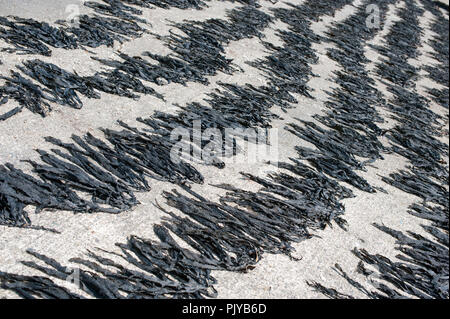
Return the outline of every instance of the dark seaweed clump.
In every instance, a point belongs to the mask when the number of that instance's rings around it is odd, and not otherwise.
[[[51,50],[49,46],[58,48],[73,49],[77,48],[77,42],[74,36],[69,34],[63,29],[51,26],[47,23],[38,21],[31,19],[25,19],[17,17],[8,18],[4,17],[0,17],[0,38],[9,44],[14,46],[11,48],[3,48],[2,51],[10,52],[15,52],[23,54],[40,54],[46,56],[51,56]]]
[[[0,119],[5,120],[20,112],[24,108],[26,108],[33,112],[44,116],[51,111],[51,105],[46,101],[53,102],[58,102],[57,98],[48,90],[45,90],[28,79],[23,77],[20,73],[11,70],[11,76],[7,77],[0,75],[0,79],[5,79],[5,84],[0,87],[0,91],[4,97],[4,101],[12,99],[16,100],[20,106],[4,114],[0,115]]]
[[[173,33],[165,37],[156,36],[162,39],[171,50],[175,52],[175,56],[189,64],[193,68],[200,71],[204,75],[213,76],[219,71],[227,73],[231,73],[236,70],[231,63],[231,59],[227,59],[224,54],[225,51],[224,46],[231,41],[235,41],[256,36],[262,37],[261,31],[267,27],[272,21],[271,16],[251,6],[245,6],[240,8],[234,9],[228,12],[227,16],[229,21],[218,19],[210,19],[201,22],[191,21],[173,24],[173,26],[184,33],[184,35]]]
[[[25,161],[32,165],[33,171],[39,178],[27,174],[9,164],[0,167],[0,181],[2,198],[1,215],[1,224],[23,226],[23,221],[28,221],[25,207],[29,205],[36,207],[37,212],[46,209],[54,209],[90,213],[94,212],[117,213],[130,209],[139,203],[134,192],[149,191],[150,187],[146,178],[150,178],[167,181],[178,184],[194,183],[203,183],[203,177],[193,166],[182,160],[175,162],[171,160],[170,154],[172,143],[156,134],[144,133],[123,123],[119,123],[125,128],[121,131],[103,129],[108,143],[87,133],[84,137],[72,136],[74,143],[65,143],[55,138],[49,137],[45,139],[56,147],[49,152],[38,150],[42,163],[31,161]],[[91,199],[84,199],[88,194]]]
[[[25,108],[44,117],[53,110],[52,109],[50,102],[69,106],[78,109],[82,108],[83,103],[79,96],[79,93],[87,98],[100,99],[99,91],[135,99],[140,97],[135,93],[150,94],[162,99],[162,96],[153,89],[144,85],[139,79],[134,78],[119,70],[114,70],[110,72],[99,72],[92,76],[86,76],[82,77],[75,73],[69,72],[61,68],[56,65],[38,60],[30,60],[16,67],[24,74],[42,85],[36,84],[16,71],[11,71],[11,77],[0,76],[6,83],[0,88],[0,92],[3,92],[5,101],[12,99],[16,100],[20,106],[16,108],[13,112],[8,112],[0,116],[0,119],[4,120],[16,114]]]
[[[8,48],[3,48],[2,51],[11,53],[26,54],[37,54],[47,56],[51,56],[52,51],[51,48],[60,48],[69,50],[86,47],[94,48],[104,45],[112,47],[115,40],[122,42],[135,37],[140,37],[146,30],[131,20],[123,20],[115,18],[111,18],[95,15],[94,16],[82,15],[79,19],[77,26],[52,26],[45,22],[37,21],[33,19],[25,19],[17,17],[0,17],[0,39],[13,46]],[[65,24],[61,20],[59,24]]]

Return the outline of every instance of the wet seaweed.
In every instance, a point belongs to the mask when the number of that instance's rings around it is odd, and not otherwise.
[[[208,81],[203,74],[183,61],[175,58],[151,54],[150,52],[144,52],[142,56],[147,56],[160,63],[158,64],[153,64],[139,56],[132,57],[125,54],[119,54],[119,56],[123,61],[106,60],[93,57],[96,60],[109,67],[113,68],[115,72],[121,71],[122,74],[126,74],[131,79],[140,79],[160,85],[175,83],[186,85],[187,81],[200,82],[204,84],[208,84]],[[130,81],[124,81],[124,83],[128,83]]]
[[[86,47],[96,48],[102,45],[113,46],[114,40],[121,42],[137,37],[141,37],[145,30],[135,22],[95,15],[91,16],[85,15],[81,15],[76,26],[67,25],[66,21],[56,21],[60,25],[54,26],[50,25],[46,22],[42,22],[31,19],[25,19],[17,17],[0,17],[0,24],[8,28],[0,28],[0,38],[14,47],[1,49],[9,53],[26,54],[37,54],[47,56],[51,56],[52,52],[52,48],[57,48],[69,50]]]
[[[39,60],[30,60],[23,63],[24,67],[18,66],[16,67],[26,75],[43,85],[54,94],[53,95],[58,97],[60,104],[64,104],[78,109],[82,107],[82,103],[76,92],[78,92],[89,98],[100,98],[100,95],[96,92],[85,82],[83,78],[73,73],[70,73],[53,64],[44,62]]]
[[[36,59],[26,61],[17,67],[22,73],[40,84],[35,84],[30,80],[18,73],[12,70],[12,77],[0,77],[6,80],[6,84],[0,88],[4,95],[6,95],[5,99],[13,99],[20,103],[20,107],[17,111],[2,115],[2,119],[8,118],[16,114],[21,108],[25,107],[31,111],[45,117],[52,109],[49,103],[51,102],[69,106],[78,109],[82,108],[83,103],[78,94],[80,94],[88,98],[98,99],[101,97],[98,91],[139,100],[139,96],[135,92],[143,94],[151,94],[163,100],[163,95],[156,92],[153,88],[146,86],[138,79],[118,70],[114,70],[109,72],[99,72],[91,76],[86,76],[82,77],[75,73],[69,72],[53,64],[45,62]]]
[[[88,7],[94,10],[96,13],[121,19],[139,22],[146,23],[146,20],[138,17],[140,15],[142,15],[142,11],[132,6],[124,4],[124,1],[116,0],[99,0],[102,2],[88,1],[84,2],[84,6]]]
[[[14,46],[11,48],[2,48],[3,53],[4,52],[23,54],[40,54],[46,56],[51,56],[51,50],[49,46],[56,48],[73,49],[77,48],[77,41],[74,36],[69,34],[63,29],[52,26],[47,23],[38,21],[31,19],[25,19],[17,17],[13,17],[9,18],[5,17],[0,17],[0,25],[7,27],[7,29],[0,27],[0,39]]]
[[[8,77],[0,75],[0,79],[5,79],[5,84],[0,89],[8,98],[17,101],[20,105],[20,107],[1,116],[4,120],[18,113],[24,108],[26,108],[32,112],[45,117],[52,109],[50,105],[47,101],[52,102],[57,102],[58,98],[49,90],[45,89],[25,78],[17,72],[11,70],[11,77]]]
[[[204,75],[214,76],[218,71],[230,74],[237,69],[231,65],[232,61],[224,56],[224,46],[230,42],[256,36],[262,37],[261,31],[269,25],[272,21],[272,17],[265,13],[251,6],[244,6],[244,7],[233,9],[226,14],[229,21],[218,19],[210,19],[201,22],[191,21],[180,23],[175,23],[171,25],[181,31],[186,35],[181,35],[173,32],[168,36],[162,37],[155,35],[165,42],[170,49],[175,52],[176,56],[187,63],[193,68],[198,70]]]
[[[81,48],[85,46],[91,48],[96,48],[101,46],[114,47],[114,41],[121,43],[128,41],[131,39],[140,37],[147,31],[137,23],[133,21],[100,16],[96,15],[91,16],[85,15],[81,15],[78,19],[77,25],[69,25],[64,21],[58,21],[56,22],[63,26],[68,33],[73,34]]]

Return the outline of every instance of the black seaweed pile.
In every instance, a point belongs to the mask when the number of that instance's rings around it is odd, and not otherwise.
[[[225,57],[224,53],[225,51],[224,46],[231,41],[235,41],[256,36],[263,37],[261,31],[267,27],[272,22],[272,18],[267,14],[251,6],[246,6],[230,10],[227,15],[229,21],[218,19],[210,19],[201,22],[191,21],[180,23],[176,23],[172,25],[185,35],[173,32],[168,36],[162,37],[155,35],[163,40],[172,51],[174,51],[176,57],[188,63],[191,68],[199,71],[204,76],[210,76],[214,75],[219,71],[226,73],[231,73],[237,69],[232,64],[232,60]]]
[[[65,143],[55,138],[47,137],[46,141],[56,146],[50,153],[42,150],[37,150],[43,163],[27,161],[32,167],[34,173],[40,178],[35,178],[8,164],[0,166],[1,214],[0,224],[14,225],[19,227],[24,225],[23,221],[28,219],[24,207],[30,205],[36,207],[36,210],[51,209],[67,210],[77,212],[95,212],[118,213],[130,209],[138,204],[134,192],[149,191],[150,187],[146,178],[150,178],[167,181],[178,184],[193,183],[203,183],[203,177],[193,166],[182,160],[177,163],[171,160],[171,150],[174,143],[160,135],[141,131],[120,122],[124,129],[120,131],[105,129],[103,131],[108,143],[89,134],[82,137],[72,136],[73,143]],[[91,200],[83,199],[90,195]]]
[[[401,253],[397,257],[400,261],[392,261],[383,255],[373,255],[363,249],[354,249],[354,253],[361,261],[358,266],[358,272],[370,278],[376,290],[369,290],[346,274],[338,264],[335,269],[352,285],[371,298],[403,298],[413,296],[421,298],[449,298],[449,245],[448,222],[449,218],[448,165],[448,147],[437,139],[440,135],[439,116],[430,110],[427,99],[419,95],[414,89],[415,83],[411,80],[416,78],[418,71],[409,64],[408,59],[419,56],[420,36],[422,31],[419,25],[419,19],[424,11],[412,1],[407,0],[405,8],[398,12],[400,20],[394,23],[387,37],[388,46],[379,52],[386,53],[387,62],[390,67],[388,72],[384,64],[378,65],[378,72],[384,79],[391,82],[389,89],[394,95],[388,106],[398,124],[386,134],[392,143],[392,151],[407,158],[411,164],[406,169],[392,174],[388,177],[383,177],[384,181],[408,193],[416,195],[424,201],[412,205],[409,209],[410,214],[430,221],[431,225],[422,226],[428,238],[413,232],[404,233],[381,225],[374,226],[397,239],[398,249]],[[351,297],[315,283],[309,283],[318,290],[333,298],[347,298]],[[424,0],[425,8],[434,8],[432,3]],[[448,46],[448,36],[447,43],[440,43],[437,47]],[[415,71],[409,74],[405,70]],[[372,266],[368,270],[367,265]]]
[[[35,84],[30,80],[24,77],[19,73],[11,70],[11,76],[7,77],[0,75],[0,79],[5,80],[4,86],[0,86],[0,91],[4,97],[5,101],[13,99],[17,101],[20,106],[16,107],[0,116],[0,120],[5,120],[20,112],[23,108],[27,108],[32,112],[44,116],[51,111],[51,107],[48,101],[53,102],[57,102],[56,98],[50,94],[48,90],[44,91],[40,86]]]
[[[76,38],[72,35],[68,34],[64,29],[51,26],[47,23],[38,21],[31,19],[25,19],[17,17],[5,18],[7,17],[0,17],[0,39],[14,46],[11,48],[2,48],[3,52],[13,52],[21,54],[39,54],[47,56],[51,56],[51,50],[49,46],[58,48],[73,49],[77,48],[78,46]]]
[[[0,116],[0,120],[6,120],[19,112],[25,108],[44,117],[53,110],[49,102],[57,103],[79,109],[84,106],[78,94],[91,98],[100,99],[99,91],[135,99],[140,97],[135,93],[150,94],[162,99],[162,95],[156,92],[153,88],[146,86],[138,79],[130,76],[126,73],[119,70],[115,70],[108,72],[99,72],[92,76],[79,76],[78,74],[69,72],[53,64],[37,60],[29,60],[16,67],[25,75],[40,83],[36,84],[15,71],[11,71],[11,77],[0,76],[6,83],[0,88],[0,92],[5,95],[5,100],[12,99],[16,100],[20,106],[11,111],[7,112]]]

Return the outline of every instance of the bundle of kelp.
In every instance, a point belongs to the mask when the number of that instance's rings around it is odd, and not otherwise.
[[[0,225],[12,225],[16,226],[19,225],[21,226],[31,224],[31,222],[26,211],[24,211],[25,205],[14,198],[7,195],[6,194],[5,190],[7,186],[4,180],[0,186]]]
[[[31,221],[29,217],[28,213],[25,209],[26,205],[15,197],[13,196],[9,196],[8,193],[10,193],[11,189],[7,183],[0,181],[0,225],[5,226],[26,228],[30,229],[47,231],[55,233],[60,233],[57,230],[40,226],[31,225]]]
[[[35,167],[37,172],[42,174],[42,180],[29,175],[9,164],[0,167],[1,171],[2,193],[19,201],[23,204],[35,206],[38,212],[44,209],[53,209],[66,210],[76,212],[97,212],[118,213],[137,204],[137,201],[127,188],[117,185],[112,186],[95,179],[83,172],[80,168],[63,161],[59,161],[51,166],[47,166],[33,162],[31,162]],[[83,199],[77,194],[76,190],[82,190],[92,194],[92,200],[87,200]],[[43,160],[51,163],[52,159],[55,163],[59,160],[52,155],[41,152]],[[60,166],[67,165],[65,170],[58,167],[58,163]],[[109,196],[104,195],[109,191]],[[57,176],[61,180],[56,180]],[[101,206],[105,203],[105,207]]]
[[[367,147],[365,136],[356,134],[351,130],[341,126],[339,135],[332,131],[325,131],[312,122],[302,122],[305,127],[302,127],[294,123],[288,125],[287,130],[302,139],[314,144],[319,150],[314,150],[307,147],[296,146],[296,150],[301,159],[306,160],[319,171],[367,192],[375,192],[376,188],[372,187],[366,180],[354,172],[355,169],[364,169],[365,164],[375,160],[376,158],[371,152],[378,154],[380,146],[373,143],[371,149]],[[356,155],[363,157],[365,155],[369,156],[369,160],[361,162],[356,159]],[[361,153],[356,152],[360,149]]]
[[[77,75],[66,71],[53,64],[44,62],[40,60],[30,60],[23,63],[24,66],[17,66],[18,69],[31,78],[44,85],[47,89],[51,91],[53,96],[57,96],[60,104],[64,104],[76,108],[82,108],[82,103],[76,92],[78,92],[89,98],[100,98],[100,95],[87,85],[83,79]]]
[[[41,150],[37,150],[43,163],[32,161],[24,161],[31,164],[33,171],[40,179],[24,173],[9,164],[0,167],[0,177],[2,200],[2,224],[22,226],[21,219],[15,216],[27,213],[22,209],[27,205],[35,206],[38,211],[45,209],[54,209],[78,212],[97,212],[118,213],[130,209],[138,204],[134,192],[149,191],[150,187],[146,178],[151,178],[179,184],[192,183],[203,183],[203,177],[193,166],[182,160],[176,161],[171,160],[171,152],[174,142],[163,136],[142,132],[123,123],[119,123],[126,129],[121,131],[103,130],[109,144],[89,134],[83,137],[73,136],[74,143],[65,143],[57,139],[49,137],[45,140],[60,148],[51,149],[51,153]],[[82,199],[89,195],[91,199]]]
[[[47,56],[51,56],[51,50],[48,46],[57,48],[74,49],[78,47],[77,41],[75,37],[67,32],[63,29],[54,27],[45,22],[41,22],[31,19],[25,19],[17,17],[13,17],[9,18],[5,17],[0,17],[0,25],[7,27],[7,29],[0,27],[0,39],[4,40],[5,42],[14,46],[13,48],[3,48],[2,51],[11,52],[17,52],[23,54],[39,54]]]
[[[10,99],[16,100],[20,106],[15,109],[0,116],[1,121],[11,117],[25,108],[44,117],[52,111],[51,102],[69,106],[75,108],[80,109],[83,105],[78,95],[78,93],[88,98],[100,99],[99,91],[135,99],[140,98],[135,92],[146,94],[150,94],[162,99],[162,95],[156,92],[153,88],[146,86],[138,79],[118,70],[113,70],[109,72],[101,72],[91,76],[79,76],[78,74],[69,72],[61,68],[56,65],[38,60],[29,60],[16,67],[24,74],[40,83],[36,84],[15,71],[11,71],[12,75],[11,77],[0,76],[0,78],[7,80],[4,86],[0,86],[0,92],[5,95],[5,100]]]
[[[138,79],[118,70],[99,72],[92,76],[87,76],[81,77],[75,73],[71,73],[64,70],[53,64],[40,61],[41,60],[31,60],[23,63],[25,67],[17,66],[22,72],[37,81],[60,98],[60,104],[81,108],[82,104],[76,93],[77,92],[88,98],[100,99],[100,95],[96,90],[108,93],[135,99],[140,97],[132,92],[147,94],[151,94],[161,98],[163,97],[153,89],[145,85]]]
[[[408,159],[412,166],[383,178],[384,181],[406,192],[417,196],[424,201],[420,204],[412,204],[408,213],[432,222],[430,226],[423,225],[424,230],[431,238],[426,238],[419,234],[412,232],[403,233],[385,226],[374,225],[379,229],[397,239],[398,249],[401,253],[397,257],[400,261],[393,261],[382,255],[373,255],[362,249],[355,249],[354,253],[361,261],[356,270],[367,277],[376,290],[369,290],[356,280],[351,278],[336,264],[336,270],[352,285],[370,298],[402,298],[414,296],[421,298],[448,298],[449,250],[448,220],[449,216],[448,168],[444,158],[448,158],[448,146],[438,141],[436,137],[440,135],[438,116],[431,111],[426,100],[411,89],[405,89],[404,66],[408,67],[407,57],[417,57],[420,43],[419,17],[424,13],[413,1],[407,1],[405,7],[399,11],[400,20],[395,22],[388,35],[389,45],[383,52],[393,52],[399,62],[391,73],[383,73],[381,64],[379,72],[387,80],[394,81],[389,88],[394,97],[388,105],[399,124],[388,132],[388,136],[393,143],[392,150]],[[312,286],[332,298],[348,298],[348,296],[314,282]],[[391,39],[402,40],[401,44]],[[404,37],[405,33],[411,36]],[[370,269],[365,267],[371,265]]]
[[[187,194],[175,190],[163,193],[169,206],[176,208],[177,213],[161,208],[168,215],[161,225],[154,225],[154,231],[160,241],[147,240],[134,236],[130,237],[126,244],[117,244],[123,254],[108,253],[112,256],[123,258],[130,266],[90,252],[87,259],[71,259],[74,263],[84,266],[89,270],[77,269],[77,287],[92,297],[101,298],[196,298],[216,296],[213,285],[216,281],[211,275],[211,270],[244,271],[252,270],[264,252],[281,253],[292,256],[293,249],[291,243],[311,238],[309,229],[322,229],[333,221],[344,227],[346,222],[340,217],[345,207],[338,201],[353,195],[351,191],[296,160],[292,163],[283,163],[282,167],[293,174],[277,173],[264,179],[248,174],[243,175],[264,187],[259,192],[249,192],[237,189],[229,185],[217,185],[229,191],[217,202],[212,202],[187,188],[183,189]],[[65,267],[54,260],[36,253],[29,253],[51,267],[46,267],[33,262],[22,262],[27,266],[42,272],[48,277],[32,276],[23,276],[7,273],[0,273],[0,284],[2,288],[12,290],[26,298],[50,298],[54,296],[72,298],[80,298],[77,294],[59,286],[49,278],[71,280],[75,267]]]
[[[31,223],[26,210],[26,206],[31,205],[35,207],[38,212],[44,209],[55,209],[66,210],[76,212],[90,212],[99,211],[113,213],[121,212],[120,210],[103,207],[93,201],[83,199],[73,190],[68,187],[61,187],[51,181],[46,181],[40,180],[15,168],[10,164],[0,165],[0,225],[41,229],[40,227],[29,226]]]
[[[119,71],[125,74],[131,79],[140,79],[160,85],[175,83],[186,85],[187,82],[200,82],[206,84],[209,82],[200,71],[192,67],[187,63],[179,59],[168,56],[155,55],[148,52],[144,52],[143,55],[149,57],[153,60],[158,62],[158,64],[154,64],[139,56],[131,57],[125,54],[119,54],[119,56],[123,61],[99,59],[92,57],[96,60],[109,67],[112,67],[114,71]]]
[[[79,47],[81,48],[85,47],[95,48],[103,46],[113,47],[115,40],[121,43],[134,38],[141,37],[147,30],[132,20],[126,20],[109,17],[105,17],[96,15],[91,16],[87,15],[80,15],[76,24],[69,24],[65,21],[57,21],[67,33],[71,34],[75,37]]]
[[[216,281],[210,275],[210,269],[198,269],[197,264],[202,260],[200,256],[177,245],[164,227],[155,225],[154,230],[160,241],[147,240],[137,237],[129,237],[127,244],[118,244],[123,253],[121,257],[132,267],[127,268],[122,264],[105,257],[89,252],[90,259],[76,258],[69,260],[79,266],[77,268],[63,266],[55,260],[30,250],[27,252],[45,265],[24,261],[23,264],[42,272],[48,277],[36,276],[22,276],[8,273],[0,272],[0,284],[2,288],[16,291],[21,297],[30,299],[37,298],[79,299],[85,297],[63,287],[52,281],[49,277],[70,282],[90,297],[105,299],[118,298],[131,298],[135,299],[148,298],[191,298],[214,297],[217,292],[210,286]],[[81,269],[80,266],[85,266],[86,270]]]
[[[4,86],[0,86],[0,90],[7,99],[13,99],[17,101],[20,106],[16,107],[12,110],[0,115],[0,120],[5,120],[20,112],[24,108],[28,108],[31,112],[46,116],[51,110],[51,105],[47,102],[58,102],[58,98],[51,91],[42,88],[20,74],[14,71],[11,71],[11,77],[7,77],[0,75],[0,79],[5,80]]]
[[[126,20],[140,22],[145,23],[147,22],[143,19],[137,16],[142,15],[142,11],[132,6],[126,5],[123,1],[119,0],[99,0],[102,2],[88,1],[84,2],[84,6],[88,7],[94,10],[96,13],[121,19]]]

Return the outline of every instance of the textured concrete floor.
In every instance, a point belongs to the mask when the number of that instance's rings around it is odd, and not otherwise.
[[[323,298],[307,285],[305,280],[316,280],[347,293],[362,297],[359,292],[348,285],[331,267],[338,262],[348,270],[354,270],[358,260],[350,252],[355,246],[395,258],[394,239],[370,226],[374,221],[399,230],[410,230],[423,233],[420,224],[425,222],[406,213],[407,207],[419,199],[383,183],[380,178],[409,164],[403,158],[389,154],[384,160],[375,162],[376,167],[362,174],[372,185],[384,187],[389,193],[368,194],[355,190],[356,197],[345,201],[346,211],[345,219],[350,223],[347,232],[336,226],[317,233],[319,237],[294,245],[299,261],[292,261],[286,256],[265,254],[255,269],[249,273],[215,272],[219,298]],[[265,55],[264,48],[258,38],[231,42],[225,54],[245,71],[230,75],[220,74],[210,78],[210,86],[190,82],[186,87],[174,83],[157,89],[166,96],[166,103],[151,96],[143,96],[137,101],[104,94],[100,100],[83,99],[84,106],[81,110],[59,107],[45,119],[26,111],[0,124],[0,163],[11,162],[29,172],[29,167],[19,160],[37,158],[36,148],[49,149],[42,137],[50,135],[67,141],[71,134],[82,134],[88,132],[99,136],[98,127],[115,128],[117,118],[134,125],[136,116],[150,116],[155,110],[176,111],[175,103],[182,105],[194,101],[200,101],[217,86],[218,81],[242,84],[249,83],[260,85],[265,81],[260,72],[245,63]],[[152,225],[160,221],[162,214],[152,205],[156,201],[162,204],[161,192],[177,187],[167,183],[152,181],[152,192],[137,194],[141,204],[134,210],[115,216],[104,214],[85,214],[75,215],[69,212],[45,212],[31,217],[34,224],[59,229],[61,234],[13,228],[0,227],[0,270],[24,274],[37,274],[17,261],[29,259],[24,250],[31,248],[67,264],[69,258],[81,256],[89,249],[96,247],[115,251],[114,243],[125,241],[132,234],[144,237],[153,237]],[[322,112],[327,96],[324,92],[334,85],[331,80],[332,72],[339,67],[325,55],[329,42],[314,46],[320,56],[320,63],[313,66],[313,72],[321,76],[309,81],[317,101],[300,97],[297,106],[272,125],[279,130],[280,161],[295,155],[294,146],[304,142],[283,130],[285,124],[297,118],[312,120],[312,115]],[[226,10],[239,5],[226,2],[212,2],[209,8],[199,11],[195,10],[161,9],[144,10],[144,17],[153,24],[152,31],[159,34],[168,34],[168,20],[223,18]],[[0,15],[12,14],[49,21],[64,18],[66,5],[77,1],[73,0],[60,1],[57,5],[44,0],[32,0],[16,2],[0,0]],[[260,174],[268,168],[261,164],[238,162],[221,170],[196,165],[208,183],[226,182],[247,190],[257,190],[256,184],[240,178],[239,171]],[[52,57],[39,58],[82,74],[92,74],[100,66],[90,58],[91,54],[81,50],[68,51],[55,49]],[[169,54],[160,41],[150,35],[113,48],[102,47],[94,51],[99,58],[113,57],[116,50],[132,55],[151,49],[153,53]],[[326,30],[332,22],[344,19],[355,9],[348,5],[334,17],[327,17],[313,25],[313,29],[319,34]],[[29,57],[0,52],[0,74],[7,74],[12,67]],[[279,22],[265,30],[266,41],[278,44],[279,40],[273,30],[287,28],[283,23]],[[194,185],[193,189],[211,199],[216,199],[221,192],[205,185]],[[386,25],[373,42],[378,44],[396,18],[391,7]],[[417,64],[434,63],[426,53],[432,49],[424,43]],[[367,56],[375,62],[379,55],[367,47]],[[419,81],[419,89],[436,86],[438,84]],[[263,1],[264,8],[285,6],[280,2],[275,4]],[[15,297],[11,292],[0,291],[0,297]],[[427,28],[423,42],[432,35]],[[430,21],[429,16],[421,22],[426,27]],[[349,271],[351,275],[364,281],[357,273]],[[396,124],[388,119],[386,126]],[[379,110],[384,114],[389,115],[385,110]],[[296,4],[303,1],[291,0]]]

